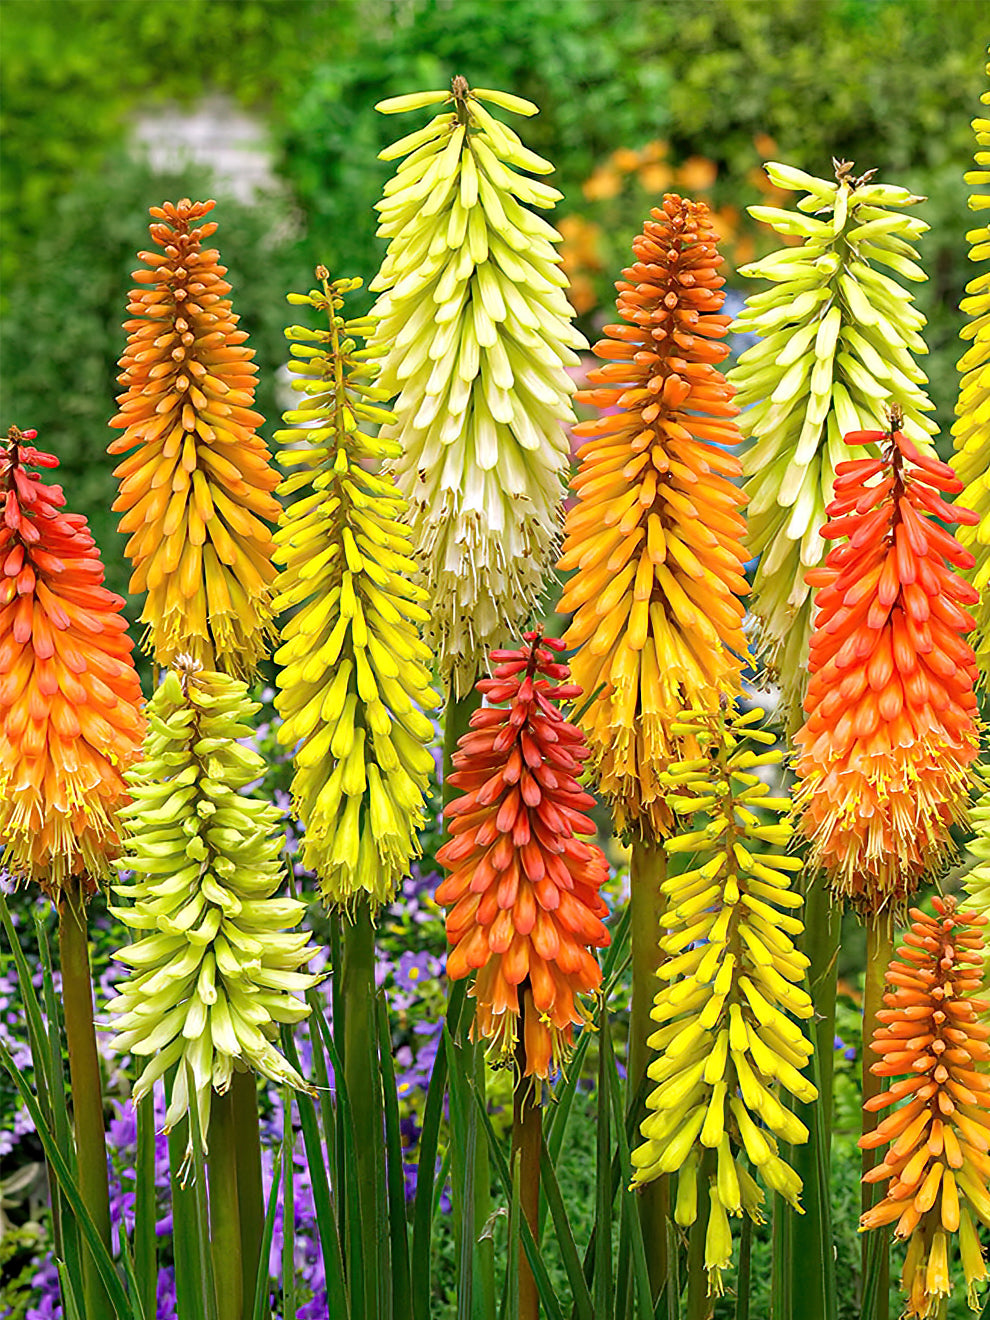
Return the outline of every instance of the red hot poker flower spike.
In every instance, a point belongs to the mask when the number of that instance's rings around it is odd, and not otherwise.
[[[967,771],[977,752],[974,653],[964,639],[974,622],[967,608],[976,602],[977,592],[951,568],[970,568],[973,558],[939,522],[972,524],[975,515],[942,499],[962,488],[950,467],[917,449],[900,431],[847,433],[847,444],[881,444],[882,456],[839,463],[824,538],[848,538],[829,552],[825,565],[806,574],[810,585],[820,588],[809,660],[810,682],[805,702],[806,722],[797,735],[800,825],[812,843],[811,860],[829,871],[836,891],[870,911],[906,899],[921,874],[950,849],[949,827],[964,818],[968,797]]]
[[[452,837],[436,855],[450,873],[437,889],[437,901],[447,908],[448,976],[458,980],[477,970],[474,1034],[490,1040],[499,1061],[512,1061],[521,1017],[524,1013],[525,1073],[545,1077],[559,1068],[573,1042],[573,1025],[586,1020],[574,996],[594,992],[601,982],[600,967],[591,949],[605,947],[610,939],[602,920],[607,910],[599,891],[608,870],[601,850],[577,836],[593,834],[595,826],[585,813],[594,800],[578,786],[577,776],[588,751],[579,730],[565,719],[556,703],[579,696],[582,689],[568,682],[569,668],[554,657],[564,643],[530,631],[521,650],[493,650],[494,678],[478,681],[477,688],[491,704],[473,714],[469,731],[460,738],[450,782],[463,793],[446,807]]]
[[[117,850],[116,810],[129,798],[121,773],[139,755],[144,726],[139,683],[133,665],[122,598],[106,590],[100,556],[83,516],[62,512],[65,500],[61,487],[46,484],[34,469],[58,467],[58,459],[27,444],[37,433],[11,427],[6,445],[0,445],[0,834],[4,864],[13,874],[38,881],[54,899],[70,875],[85,874],[88,889]]]
[[[861,1218],[861,1230],[881,1228],[893,1223],[896,1236],[908,1244],[901,1284],[908,1300],[906,1316],[937,1317],[951,1288],[948,1264],[950,1239],[957,1233],[970,1306],[977,1308],[976,1287],[988,1278],[974,1220],[990,1227],[990,1079],[985,1068],[990,1059],[990,1028],[979,1021],[989,1004],[971,997],[979,988],[982,976],[985,917],[956,910],[954,899],[933,899],[936,917],[911,908],[912,927],[886,975],[890,987],[870,1049],[881,1057],[870,1069],[877,1076],[900,1079],[865,1104],[871,1112],[897,1104],[875,1129],[860,1139],[861,1148],[889,1147],[883,1161],[866,1175],[866,1182],[889,1181],[885,1197]]]

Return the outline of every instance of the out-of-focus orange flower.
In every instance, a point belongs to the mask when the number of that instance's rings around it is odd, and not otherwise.
[[[607,167],[599,167],[582,184],[582,191],[586,199],[590,201],[597,201],[608,200],[616,196],[622,191],[623,183],[622,176],[615,169]]]
[[[775,139],[766,133],[760,132],[753,136],[753,144],[758,154],[765,160],[778,158],[780,149]]]
[[[137,450],[115,468],[121,488],[113,509],[123,513],[118,530],[131,534],[125,550],[135,567],[129,590],[149,593],[140,619],[147,624],[149,645],[159,664],[167,664],[180,652],[194,656],[206,667],[249,677],[265,654],[272,629],[273,540],[268,524],[278,520],[279,506],[271,494],[280,481],[256,427],[265,419],[252,409],[256,368],[231,306],[218,251],[202,247],[218,226],[212,222],[196,225],[216,203],[183,201],[152,208],[151,238],[163,251],[138,254],[150,269],[133,273],[141,287],[131,292],[128,346],[121,360],[120,414],[109,423],[125,432],[108,447],[112,455]]]
[[[908,1243],[901,1283],[908,1300],[906,1315],[927,1319],[945,1314],[940,1306],[951,1291],[948,1248],[953,1234],[959,1232],[961,1257],[971,1307],[977,1308],[976,1286],[988,1277],[973,1219],[990,1228],[990,1079],[985,1068],[990,1059],[990,1028],[977,1019],[990,1005],[972,997],[982,980],[984,918],[956,910],[954,899],[933,899],[936,917],[911,908],[912,928],[887,973],[888,992],[870,1048],[882,1057],[870,1069],[876,1076],[902,1079],[865,1103],[870,1112],[904,1101],[858,1143],[869,1150],[890,1143],[884,1160],[865,1175],[864,1182],[889,1181],[885,1198],[861,1217],[861,1229],[874,1229],[895,1223],[895,1235]]]
[[[718,176],[718,168],[716,162],[701,156],[690,156],[676,170],[676,180],[679,186],[691,192],[705,191],[711,188]]]
[[[522,1016],[526,1074],[544,1077],[561,1066],[572,1043],[573,1025],[585,1020],[574,996],[593,993],[600,983],[600,967],[591,949],[605,947],[610,939],[602,920],[607,911],[599,892],[608,868],[600,849],[577,836],[594,834],[594,824],[584,813],[594,800],[576,782],[586,751],[580,731],[566,720],[555,703],[580,695],[580,689],[568,683],[568,667],[553,658],[564,644],[533,631],[524,635],[527,645],[517,651],[492,651],[495,677],[476,684],[490,704],[473,715],[470,730],[460,739],[450,782],[463,793],[446,807],[452,837],[436,855],[450,873],[437,890],[436,901],[449,908],[446,925],[450,947],[447,974],[457,980],[476,970],[474,1035],[492,1041],[495,1056],[506,1063],[513,1057]]]
[[[920,876],[950,848],[949,827],[964,819],[968,800],[968,768],[977,753],[974,653],[963,637],[974,625],[967,608],[977,599],[976,591],[948,566],[971,567],[973,558],[940,523],[973,522],[971,511],[947,505],[941,495],[962,489],[951,468],[921,451],[897,429],[847,433],[847,445],[882,445],[882,456],[840,463],[836,468],[835,493],[822,534],[826,539],[849,538],[829,552],[825,565],[807,572],[806,581],[819,590],[809,661],[810,681],[804,704],[807,719],[795,740],[798,748],[796,804],[801,812],[801,828],[811,841],[811,861],[827,869],[837,892],[871,911],[908,897]]]
[[[630,148],[621,147],[615,150],[610,157],[610,162],[615,169],[622,173],[632,173],[638,168],[641,162],[641,153]]]
[[[608,362],[588,376],[595,387],[578,393],[577,401],[597,406],[604,414],[575,428],[582,466],[571,483],[579,501],[567,512],[561,570],[577,570],[566,585],[558,610],[575,614],[564,640],[578,651],[572,662],[575,680],[593,698],[580,719],[601,788],[613,800],[617,830],[631,826],[653,836],[666,832],[673,820],[660,777],[678,744],[669,727],[684,708],[715,710],[723,693],[737,690],[746,646],[740,597],[746,593],[743,494],[732,483],[742,466],[724,447],[739,443],[732,390],[717,367],[729,350],[721,342],[731,318],[720,314],[724,297],[709,207],[669,194],[632,245],[637,263],[623,272],[617,306],[624,323],[608,326],[593,352]]]
[[[33,469],[57,467],[58,459],[27,444],[37,433],[10,428],[7,445],[0,447],[0,492],[4,500],[0,534],[0,835],[4,864],[14,876],[37,880],[54,899],[70,876],[79,875],[90,893],[118,848],[116,812],[129,799],[121,772],[139,756],[144,727],[139,684],[133,664],[122,598],[106,590],[98,551],[83,516],[62,512],[65,502],[61,487],[46,484]]]

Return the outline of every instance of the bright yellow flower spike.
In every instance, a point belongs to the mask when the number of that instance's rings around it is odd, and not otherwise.
[[[268,525],[278,519],[279,507],[271,493],[279,482],[257,428],[265,419],[252,409],[256,368],[233,313],[217,250],[202,247],[218,226],[212,222],[198,224],[215,203],[184,200],[152,208],[151,238],[163,251],[138,254],[150,268],[133,273],[141,287],[131,292],[128,346],[120,362],[120,413],[109,424],[125,430],[108,448],[111,455],[135,451],[115,468],[121,491],[112,508],[122,513],[119,531],[131,534],[125,550],[134,567],[129,591],[148,593],[141,619],[147,626],[147,643],[158,664],[167,665],[178,653],[189,653],[206,665],[248,678],[266,654],[272,630],[273,541]]]
[[[873,183],[872,171],[856,180],[849,162],[836,162],[836,179],[828,182],[782,164],[770,163],[764,168],[775,187],[803,193],[794,211],[762,206],[750,207],[749,212],[781,235],[802,240],[741,269],[741,274],[773,282],[768,291],[752,295],[732,328],[762,336],[726,375],[738,392],[740,432],[755,441],[743,455],[748,497],[747,544],[760,559],[753,581],[752,612],[757,621],[756,648],[780,682],[785,711],[797,721],[808,677],[807,662],[812,623],[812,592],[804,573],[822,563],[827,549],[818,532],[832,497],[835,464],[877,451],[845,448],[843,434],[883,426],[887,404],[900,404],[904,433],[924,446],[937,427],[925,414],[935,408],[922,387],[928,380],[911,355],[928,352],[920,332],[926,320],[912,305],[913,297],[881,268],[914,282],[926,279],[912,244],[929,226],[898,211],[923,200],[903,188]]]
[[[794,947],[804,927],[796,914],[803,900],[791,889],[790,874],[801,867],[800,860],[781,851],[791,836],[789,799],[772,796],[756,771],[781,762],[782,752],[769,750],[776,737],[757,727],[762,710],[735,717],[695,710],[684,712],[672,730],[700,748],[699,757],[673,763],[663,776],[671,808],[686,818],[697,812],[696,827],[673,835],[664,845],[673,867],[661,887],[668,903],[662,921],[660,982],[651,1016],[659,1028],[648,1042],[658,1055],[647,1071],[655,1085],[646,1102],[650,1114],[640,1126],[644,1141],[633,1153],[634,1186],[667,1174],[679,1173],[674,1219],[685,1228],[696,1219],[702,1155],[712,1151],[711,1215],[705,1249],[710,1291],[721,1294],[721,1271],[728,1266],[733,1245],[727,1216],[748,1214],[758,1223],[764,1194],[739,1158],[742,1152],[764,1184],[799,1209],[800,1179],[778,1153],[778,1140],[791,1144],[807,1141],[807,1128],[780,1097],[784,1091],[807,1103],[817,1098],[816,1089],[803,1073],[813,1048],[792,1018],[810,1019],[814,1007],[800,984],[809,960]]]
[[[328,329],[289,328],[295,389],[307,396],[299,409],[284,414],[284,420],[307,428],[278,431],[275,438],[292,446],[278,454],[283,466],[300,469],[279,488],[288,499],[305,491],[285,509],[276,537],[276,560],[284,566],[277,582],[277,608],[296,611],[283,628],[276,706],[282,718],[279,740],[295,747],[294,810],[304,825],[303,860],[319,877],[325,899],[348,906],[364,895],[375,905],[388,902],[418,849],[417,830],[425,820],[424,797],[434,760],[428,748],[435,730],[425,712],[439,703],[430,685],[432,656],[417,631],[428,620],[425,590],[411,583],[410,531],[401,520],[407,506],[389,475],[374,475],[366,466],[399,456],[395,441],[366,434],[361,425],[391,423],[393,415],[379,404],[389,393],[375,384],[381,350],[357,346],[375,327],[374,317],[345,320],[339,314],[345,293],[360,286],[361,280],[330,281],[320,266],[322,289],[288,297],[291,303],[310,306],[328,318]]]
[[[537,110],[530,102],[497,91],[471,90],[459,76],[450,94],[415,94],[379,103],[386,114],[445,101],[451,107],[380,154],[389,161],[405,155],[379,204],[380,235],[391,239],[384,263],[371,288],[380,294],[375,310],[382,318],[374,341],[386,350],[380,384],[394,397],[397,421],[384,430],[402,446],[394,471],[400,492],[409,500],[415,550],[428,590],[431,610],[425,634],[437,651],[442,675],[458,697],[470,692],[488,647],[504,645],[523,630],[540,594],[557,545],[560,508],[569,455],[564,425],[574,421],[568,372],[586,342],[570,321],[574,313],[563,292],[568,282],[554,247],[561,236],[530,207],[550,208],[562,194],[517,169],[545,175],[553,166],[525,148],[514,131],[487,111],[483,101],[525,116]]]
[[[952,428],[957,455],[956,472],[966,484],[958,502],[981,515],[977,527],[960,529],[959,539],[977,560],[972,580],[981,594],[981,602],[974,611],[976,627],[972,640],[983,678],[990,669],[990,481],[990,263],[990,224],[984,223],[967,233],[970,260],[981,264],[979,272],[967,285],[961,309],[970,319],[961,332],[964,341],[973,341],[956,366],[962,374],[956,409],[957,420]],[[977,143],[975,161],[977,168],[965,174],[965,182],[985,189],[969,197],[970,210],[986,213],[990,205],[990,194],[985,190],[990,182],[990,118],[980,117],[972,121]],[[982,103],[990,106],[990,89],[981,96]]]

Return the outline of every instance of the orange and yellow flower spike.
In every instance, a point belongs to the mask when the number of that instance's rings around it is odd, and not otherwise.
[[[975,554],[977,562],[973,580],[982,597],[974,612],[976,620],[975,649],[984,676],[990,666],[990,607],[987,590],[990,585],[990,263],[990,224],[984,223],[967,233],[970,260],[982,264],[977,275],[967,283],[961,309],[970,319],[960,333],[964,341],[972,341],[957,365],[962,374],[952,433],[957,454],[956,469],[965,486],[961,501],[980,515],[978,526],[961,528],[959,540]],[[977,143],[975,161],[977,168],[964,174],[966,183],[985,188],[990,182],[990,119],[985,116],[972,121]],[[968,200],[971,211],[985,213],[990,206],[990,195],[986,191],[973,193]],[[990,89],[981,96],[983,104],[990,106]]]
[[[144,726],[139,685],[122,611],[124,600],[103,587],[104,571],[84,517],[64,512],[65,499],[61,487],[47,485],[34,469],[58,467],[58,459],[31,446],[37,432],[11,428],[0,452],[0,494],[5,499],[0,527],[0,838],[3,844],[2,863],[15,876],[37,881],[55,900],[71,876],[79,876],[85,892],[93,892],[119,849],[117,812],[129,799],[122,773],[140,754]]]
[[[579,425],[581,468],[571,483],[579,498],[567,514],[561,570],[577,570],[566,586],[557,610],[575,614],[564,640],[578,650],[572,662],[575,681],[593,697],[579,722],[589,742],[592,769],[614,808],[617,830],[630,827],[648,837],[664,834],[673,823],[659,776],[678,749],[668,726],[685,707],[717,709],[721,695],[738,691],[746,646],[740,597],[746,594],[743,496],[733,482],[742,466],[725,448],[739,443],[733,392],[718,368],[729,350],[722,342],[731,318],[719,314],[724,301],[715,236],[708,206],[668,194],[633,245],[636,262],[617,285],[620,324],[608,326],[593,352],[608,363],[590,374],[594,388],[579,393],[578,401],[603,409],[603,417]]]
[[[946,504],[941,495],[962,489],[950,466],[922,452],[898,428],[895,410],[889,431],[852,432],[844,438],[851,445],[880,445],[880,457],[840,462],[823,537],[847,540],[829,551],[825,565],[808,573],[809,584],[818,588],[816,626],[811,645],[805,723],[796,736],[800,827],[811,842],[810,861],[826,870],[836,892],[871,913],[908,898],[922,873],[951,851],[950,826],[966,819],[970,766],[978,751],[974,654],[964,637],[974,624],[969,609],[978,595],[950,566],[969,568],[973,558],[940,523],[974,523],[976,514]]]
[[[568,683],[569,668],[554,657],[564,644],[537,632],[524,633],[525,647],[491,653],[495,676],[476,685],[489,704],[472,716],[470,730],[460,738],[450,782],[463,793],[446,807],[451,836],[436,858],[450,873],[437,889],[436,901],[447,908],[448,976],[456,981],[476,970],[474,1035],[491,1041],[493,1058],[504,1064],[513,1061],[522,1018],[526,1075],[545,1077],[562,1066],[571,1049],[574,1025],[587,1020],[575,996],[595,993],[602,976],[593,949],[607,946],[606,908],[599,891],[608,871],[601,849],[578,836],[595,834],[594,824],[584,813],[594,800],[576,782],[586,751],[580,731],[565,719],[556,703],[579,696],[581,690]]]
[[[675,1220],[684,1228],[696,1223],[699,1194],[710,1197],[711,1211],[704,1247],[711,1292],[722,1293],[721,1274],[731,1260],[732,1240],[728,1217],[746,1214],[759,1223],[764,1195],[751,1173],[799,1210],[801,1178],[779,1154],[778,1142],[806,1143],[809,1129],[785,1103],[787,1093],[806,1103],[817,1099],[817,1090],[803,1073],[813,1049],[795,1019],[812,1017],[812,1001],[801,985],[809,961],[793,943],[802,935],[801,898],[791,887],[791,875],[803,862],[783,851],[791,836],[789,799],[774,796],[757,772],[782,760],[775,735],[759,727],[761,709],[739,715],[697,710],[683,712],[672,728],[701,754],[672,764],[662,777],[671,808],[689,819],[698,812],[697,826],[674,834],[663,843],[672,868],[660,887],[666,901],[660,943],[663,958],[651,1017],[658,1027],[648,1042],[656,1054],[647,1071],[652,1084],[645,1103],[649,1113],[641,1125],[643,1141],[632,1153],[634,1186],[678,1173]],[[711,1186],[698,1183],[704,1152],[714,1152]]]
[[[108,447],[112,455],[136,451],[115,468],[121,487],[113,508],[123,514],[118,530],[131,535],[125,550],[134,567],[129,591],[149,593],[140,619],[147,624],[147,645],[158,663],[166,666],[179,652],[191,654],[206,666],[249,678],[267,652],[272,626],[273,540],[268,524],[276,522],[280,508],[271,493],[280,481],[256,428],[265,420],[253,408],[256,367],[233,312],[218,252],[202,245],[218,228],[213,221],[197,225],[216,203],[184,200],[152,208],[151,238],[164,251],[139,253],[149,268],[133,273],[140,287],[131,292],[128,346],[120,362],[120,413],[109,423],[125,432]]]
[[[425,820],[434,726],[426,713],[439,703],[430,685],[432,657],[418,630],[427,622],[426,591],[412,582],[411,532],[402,520],[407,505],[381,462],[397,458],[397,443],[362,429],[390,421],[393,415],[381,405],[388,392],[376,384],[378,350],[359,345],[375,329],[375,317],[344,318],[344,296],[361,285],[360,279],[330,280],[324,267],[317,268],[323,288],[288,296],[291,304],[309,306],[320,314],[324,327],[289,326],[300,407],[284,414],[285,421],[304,425],[276,432],[280,462],[293,471],[280,488],[289,500],[276,535],[276,558],[284,567],[277,581],[278,608],[296,611],[283,627],[276,706],[282,718],[278,739],[294,749],[293,806],[304,826],[303,860],[317,873],[325,899],[352,912],[360,899],[375,907],[390,901],[419,848],[417,832]]]
[[[954,899],[934,899],[935,917],[911,908],[912,927],[887,973],[888,994],[870,1048],[881,1057],[870,1069],[875,1075],[898,1080],[865,1104],[870,1112],[897,1105],[858,1145],[869,1150],[890,1143],[885,1158],[864,1177],[868,1183],[889,1180],[885,1197],[861,1218],[860,1230],[876,1230],[893,1224],[896,1237],[908,1244],[901,1282],[907,1301],[906,1316],[929,1320],[945,1315],[944,1305],[952,1290],[949,1262],[951,1240],[956,1233],[970,1307],[978,1310],[977,1287],[989,1278],[975,1222],[990,1228],[990,1061],[990,1028],[979,1020],[990,1004],[974,997],[982,982],[985,917],[957,910]]]

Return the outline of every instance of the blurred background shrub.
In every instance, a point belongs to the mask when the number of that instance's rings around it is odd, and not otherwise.
[[[646,213],[671,188],[708,200],[717,214],[732,286],[746,294],[752,286],[733,271],[771,246],[744,210],[752,202],[783,202],[760,169],[772,157],[827,176],[834,155],[930,197],[921,212],[933,227],[921,246],[931,281],[916,292],[929,325],[931,390],[944,427],[954,405],[959,299],[967,274],[963,236],[969,225],[962,174],[973,156],[970,126],[983,87],[986,37],[968,0],[922,5],[913,0],[706,0],[361,0],[158,0],[151,6],[104,0],[9,0],[4,9],[3,185],[0,414],[3,426],[38,427],[41,443],[61,456],[70,504],[90,517],[115,590],[126,584],[107,446],[130,271],[147,240],[147,206],[181,195],[217,195],[218,243],[242,321],[257,352],[267,436],[277,423],[275,378],[284,356],[285,290],[308,288],[318,260],[336,273],[372,277],[381,257],[373,207],[390,169],[376,159],[378,149],[424,117],[382,118],[372,107],[383,96],[447,83],[454,73],[532,98],[543,112],[522,127],[527,144],[554,161],[564,199],[555,212],[575,304],[590,337],[611,313],[611,288]],[[256,118],[273,186],[246,199],[237,179],[212,178],[203,162],[160,174],[139,144],[138,126],[152,116],[195,109],[217,93]]]

